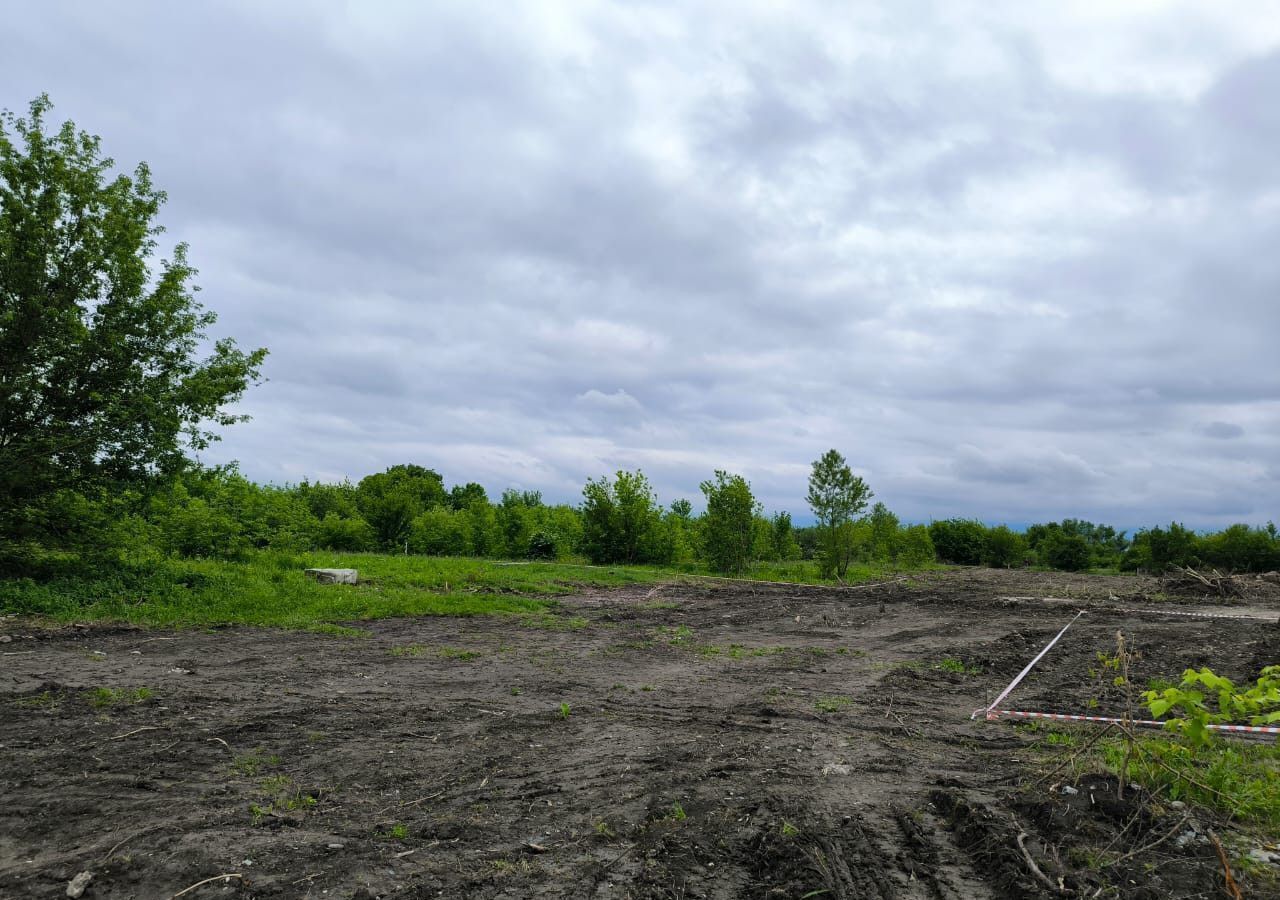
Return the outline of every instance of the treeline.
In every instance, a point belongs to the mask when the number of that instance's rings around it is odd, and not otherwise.
[[[595,563],[699,566],[725,573],[743,572],[754,562],[815,560],[826,577],[842,578],[851,562],[876,562],[912,568],[936,562],[999,567],[1036,566],[1064,570],[1162,571],[1171,566],[1210,566],[1233,571],[1280,570],[1280,539],[1274,524],[1261,529],[1239,524],[1216,533],[1200,534],[1178,524],[1141,530],[1131,537],[1111,527],[1076,519],[1032,526],[1022,532],[965,518],[905,526],[882,502],[870,506],[871,491],[838,456],[816,461],[807,499],[818,523],[800,527],[785,510],[767,515],[743,477],[719,470],[701,485],[705,511],[695,516],[692,502],[684,497],[664,506],[641,471],[588,480],[579,505],[545,503],[538,491],[507,490],[494,499],[476,482],[447,486],[441,474],[419,465],[398,465],[353,482],[259,486],[231,468],[192,468],[143,490],[115,491],[96,498],[65,489],[9,527],[0,542],[0,575],[41,577],[87,560],[149,554],[241,560],[256,551],[364,551],[537,560],[585,558]]]
[[[970,519],[950,519],[931,523],[928,530],[939,560],[946,563],[1003,567],[1037,566],[1068,571],[1106,570],[1162,572],[1174,566],[1211,567],[1234,572],[1256,572],[1280,570],[1280,534],[1273,522],[1262,528],[1238,523],[1216,533],[1198,533],[1178,523],[1140,530],[1130,537],[1112,527],[1077,519],[1065,519],[1061,522],[1034,525],[1019,533],[1005,526],[990,527]]]

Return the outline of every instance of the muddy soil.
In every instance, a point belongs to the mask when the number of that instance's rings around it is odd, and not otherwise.
[[[76,874],[92,872],[85,898],[168,898],[208,878],[182,897],[768,898],[1223,897],[1221,866],[1205,835],[1213,827],[1234,854],[1268,840],[1201,811],[1180,810],[1095,772],[1036,779],[1064,755],[1037,729],[971,719],[1080,608],[1088,610],[1007,702],[1015,709],[1072,713],[1119,711],[1122,698],[1097,671],[1097,653],[1114,649],[1118,629],[1141,654],[1133,676],[1139,684],[1201,663],[1240,678],[1280,661],[1280,623],[1155,615],[1160,609],[1280,616],[1280,590],[1233,607],[1150,602],[1160,586],[1139,579],[959,570],[851,590],[690,581],[569,596],[552,627],[511,618],[421,618],[359,623],[365,638],[253,629],[175,632],[96,626],[53,629],[13,619],[0,625],[0,814],[0,898],[63,897]],[[1236,872],[1248,897],[1280,896],[1274,880],[1265,872]]]

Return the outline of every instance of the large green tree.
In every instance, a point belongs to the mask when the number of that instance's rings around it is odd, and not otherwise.
[[[825,576],[843,578],[852,558],[855,541],[853,518],[864,510],[873,493],[862,478],[854,475],[843,456],[832,448],[812,464],[807,500],[817,520],[820,568]]]
[[[26,117],[0,112],[0,550],[57,536],[48,514],[68,494],[100,494],[182,469],[189,450],[205,448],[216,436],[214,428],[243,419],[228,409],[257,378],[266,350],[240,351],[229,338],[208,343],[207,330],[216,317],[197,302],[185,244],[175,245],[168,260],[155,261],[160,228],[156,220],[166,195],[155,187],[145,163],[125,175],[102,152],[99,139],[68,122],[52,131],[45,122],[52,104],[43,95],[31,103]]]
[[[589,480],[584,487],[582,513],[582,549],[594,563],[663,562],[669,551],[663,539],[661,511],[654,491],[643,472],[618,471],[613,482],[606,477]]]
[[[447,496],[444,489],[442,476],[433,470],[414,464],[400,464],[361,479],[356,488],[356,496],[361,514],[373,529],[379,545],[385,549],[394,550],[405,546],[414,519],[427,510],[445,504]]]
[[[733,574],[746,571],[752,558],[756,517],[762,514],[762,510],[754,498],[749,484],[742,476],[717,470],[713,479],[701,483],[700,487],[706,499],[707,506],[703,519],[703,532],[705,551],[708,563],[714,571]]]

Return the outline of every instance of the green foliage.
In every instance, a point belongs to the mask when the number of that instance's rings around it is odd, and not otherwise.
[[[817,520],[819,537],[818,556],[824,575],[843,578],[851,561],[854,547],[853,517],[863,510],[873,494],[862,478],[855,476],[842,455],[832,448],[813,463],[808,486],[807,501]]]
[[[983,524],[975,520],[953,518],[932,522],[928,527],[931,540],[939,559],[944,562],[962,565],[981,565],[987,555],[987,530]]]
[[[1160,718],[1171,712],[1180,712],[1180,716],[1168,720],[1165,727],[1178,733],[1193,746],[1202,746],[1212,741],[1213,733],[1207,725],[1246,722],[1251,725],[1266,726],[1280,723],[1280,664],[1263,668],[1255,684],[1245,689],[1238,688],[1231,680],[1218,675],[1208,668],[1184,670],[1180,686],[1143,692],[1142,697],[1154,717]],[[1206,701],[1206,692],[1216,701],[1216,712]]]
[[[582,509],[582,549],[595,564],[612,563],[662,562],[669,560],[669,544],[663,540],[663,521],[655,494],[643,473],[637,470],[633,473],[619,471],[612,482],[605,477],[588,481],[583,490],[584,502]]]
[[[445,497],[442,477],[432,470],[416,465],[402,465],[391,466],[384,472],[367,476],[360,481],[356,489],[356,500],[362,515],[372,528],[379,546],[388,550],[401,549],[408,539],[414,519],[425,511],[444,503]]]
[[[1136,743],[1136,750],[1128,760],[1127,776],[1151,789],[1162,789],[1171,800],[1183,800],[1215,810],[1244,822],[1258,824],[1273,834],[1280,828],[1280,744],[1247,744],[1223,741],[1197,747],[1181,741],[1159,738],[1141,738]],[[1127,749],[1122,741],[1109,741],[1103,745],[1104,759],[1117,771],[1124,763]]]
[[[48,97],[32,101],[27,118],[0,113],[0,570],[32,573],[25,563],[40,555],[32,546],[57,547],[95,539],[90,523],[57,515],[71,494],[96,502],[129,486],[145,487],[157,476],[182,470],[188,449],[201,449],[217,438],[211,428],[243,420],[226,409],[256,380],[266,351],[241,352],[231,340],[217,340],[201,359],[215,316],[196,303],[186,245],[175,245],[169,260],[153,263],[161,228],[154,222],[166,195],[154,187],[146,164],[113,177],[114,162],[102,154],[99,139],[66,123],[54,132],[47,131]]]
[[[456,511],[463,511],[471,507],[475,502],[488,504],[488,497],[484,487],[474,482],[470,482],[464,485],[455,485],[449,490],[448,500],[449,506]]]
[[[1243,524],[1234,524],[1220,532],[1199,538],[1199,553],[1204,562],[1217,568],[1233,571],[1267,571],[1280,569],[1280,544],[1273,524],[1269,529],[1253,528]]]
[[[1194,532],[1178,523],[1171,523],[1167,529],[1156,527],[1139,531],[1122,560],[1122,567],[1129,570],[1141,569],[1161,573],[1173,566],[1199,565],[1199,538]]]
[[[376,540],[372,527],[362,518],[344,518],[333,512],[328,512],[316,527],[315,549],[321,549],[352,552],[370,551],[374,548]]]
[[[1050,531],[1038,544],[1036,549],[1042,563],[1048,567],[1068,571],[1083,571],[1089,568],[1091,560],[1090,548],[1085,538],[1076,534],[1071,534],[1060,531]]]
[[[868,557],[873,560],[896,560],[900,549],[899,542],[900,523],[898,517],[890,511],[883,502],[876,502],[867,518],[867,533],[866,544]]]
[[[1026,533],[1027,542],[1042,565],[1070,571],[1082,571],[1092,568],[1118,568],[1123,554],[1130,543],[1124,534],[1107,525],[1101,525],[1083,520],[1067,518],[1058,523],[1037,524],[1029,527]]]
[[[771,558],[780,561],[799,559],[801,552],[800,547],[796,540],[790,513],[782,511],[776,513],[769,521],[768,545]]]
[[[987,530],[985,546],[985,564],[996,568],[1011,568],[1023,565],[1026,559],[1028,547],[1025,537],[1004,525]]]
[[[458,512],[447,506],[437,506],[427,510],[414,519],[409,530],[408,545],[411,552],[430,555],[465,555],[472,552],[471,529],[470,519],[465,512]]]
[[[62,576],[41,582],[30,579],[0,580],[0,611],[49,616],[61,621],[107,620],[169,626],[240,624],[311,628],[323,624],[408,615],[461,615],[510,614],[531,627],[574,624],[555,613],[554,597],[574,591],[574,585],[605,587],[652,582],[661,574],[647,569],[593,570],[542,563],[506,567],[481,560],[410,556],[310,554],[288,555],[259,551],[248,554],[244,561],[157,559],[115,568],[110,575]],[[302,574],[307,567],[354,567],[367,584],[353,588],[322,585]]]
[[[917,568],[936,562],[937,556],[928,527],[923,525],[915,525],[902,529],[898,539],[898,561],[900,565],[909,568]]]
[[[702,482],[700,486],[707,504],[703,519],[704,554],[710,567],[715,572],[737,574],[746,571],[751,561],[755,527],[755,518],[760,512],[748,483],[742,476],[717,470],[713,479]]]

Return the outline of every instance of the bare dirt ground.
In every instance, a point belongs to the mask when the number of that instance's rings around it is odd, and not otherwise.
[[[505,618],[388,620],[364,624],[365,638],[249,629],[174,632],[105,627],[45,628],[16,619],[0,625],[0,782],[0,898],[61,897],[77,873],[92,872],[85,898],[166,898],[220,873],[183,897],[771,898],[1222,897],[1221,865],[1203,834],[1212,826],[1229,843],[1266,841],[1215,817],[1117,796],[1114,777],[1063,773],[1031,786],[1057,760],[1042,731],[971,719],[1080,608],[1090,609],[1012,697],[1016,709],[1118,712],[1116,691],[1090,672],[1121,628],[1140,654],[1136,682],[1203,664],[1240,679],[1280,660],[1280,624],[1152,616],[1114,608],[1170,609],[1153,581],[960,569],[852,591],[702,582],[585,593],[564,600],[562,630],[530,627]],[[1204,604],[1171,608],[1280,615],[1280,589],[1230,609]],[[1270,876],[1237,872],[1248,896],[1278,896]],[[1155,847],[1108,867],[1097,864],[1155,841]]]

